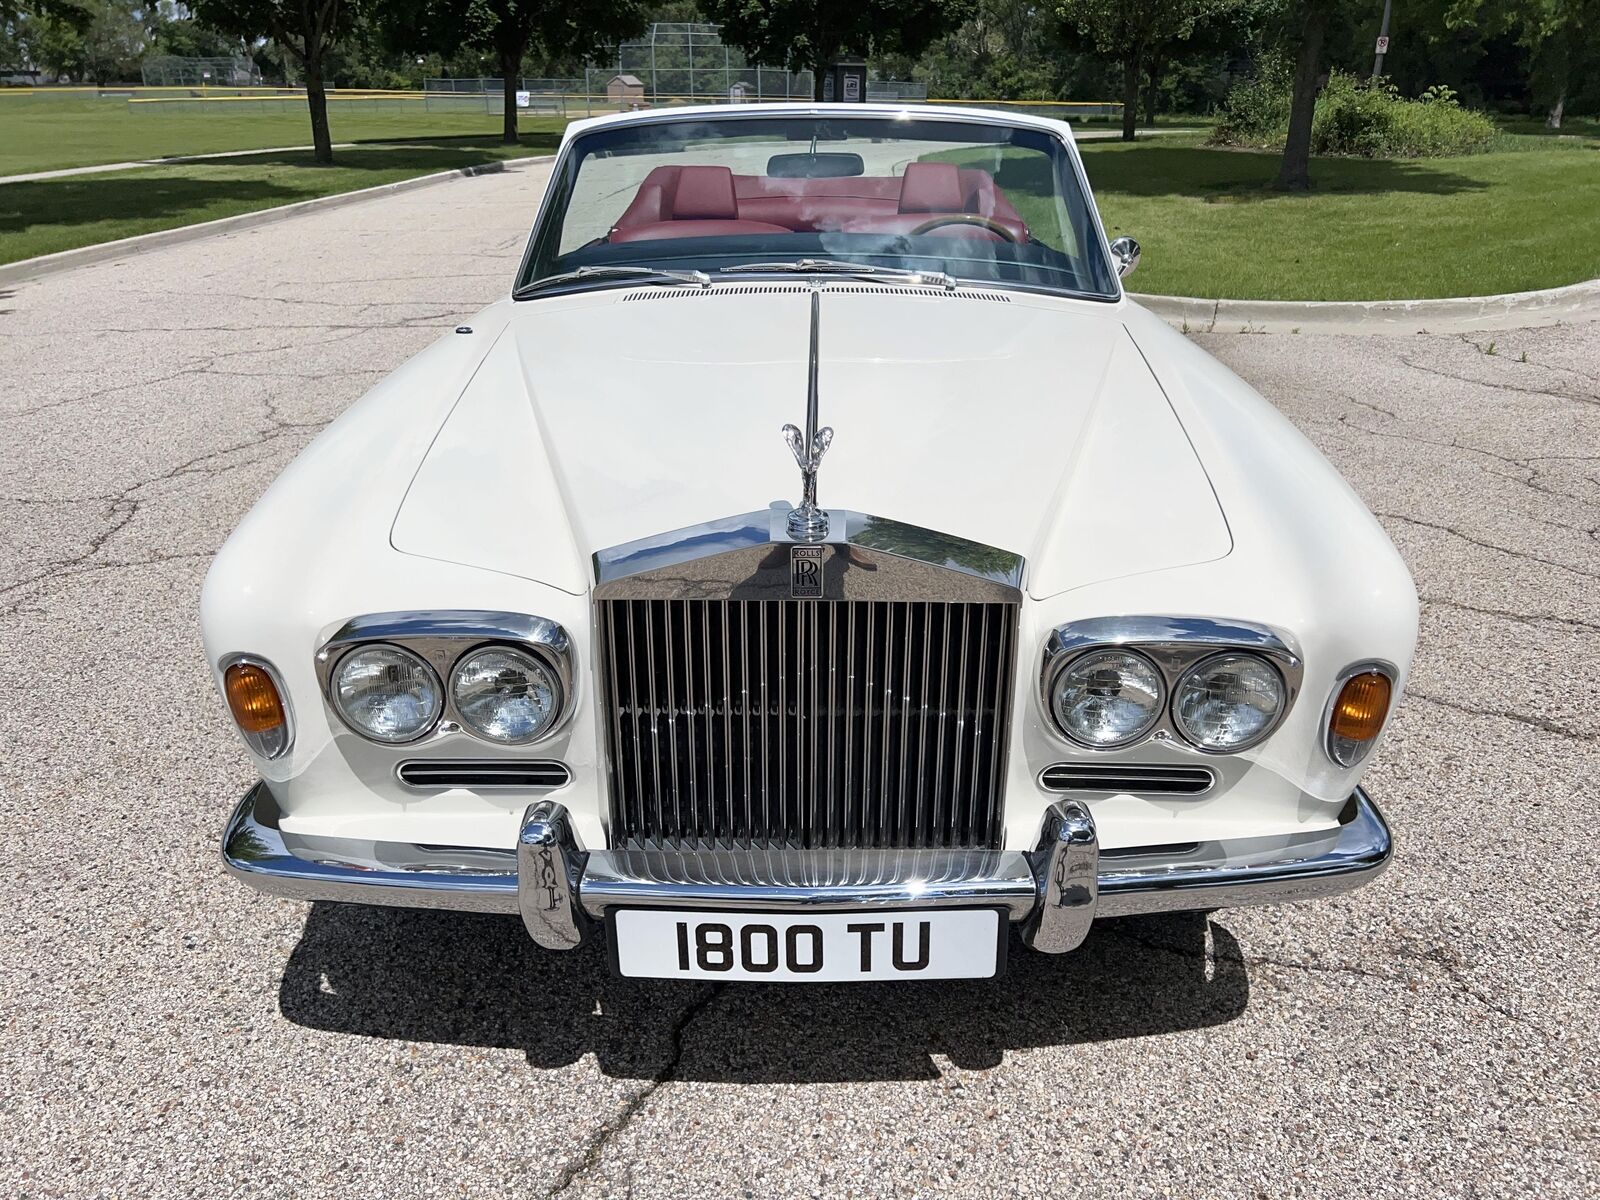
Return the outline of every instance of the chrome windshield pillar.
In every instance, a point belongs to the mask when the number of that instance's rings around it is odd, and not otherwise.
[[[517,895],[519,912],[532,939],[546,950],[564,950],[577,948],[592,930],[592,923],[578,902],[579,886],[588,857],[578,840],[566,808],[552,801],[540,801],[526,808],[517,844]]]
[[[1022,927],[1023,940],[1033,949],[1048,953],[1065,953],[1078,947],[1087,936],[1095,916],[1098,896],[1099,847],[1094,821],[1085,806],[1076,802],[1056,802],[1047,809],[1036,848],[1030,857],[1039,889],[1039,902]]]

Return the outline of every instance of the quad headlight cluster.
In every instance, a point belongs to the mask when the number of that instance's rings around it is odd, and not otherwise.
[[[1201,751],[1220,754],[1242,751],[1260,742],[1277,726],[1291,705],[1300,675],[1299,657],[1280,636],[1261,627],[1179,619],[1133,618],[1121,623],[1090,621],[1062,627],[1052,635],[1044,667],[1045,700],[1057,727],[1070,741],[1095,750],[1129,746],[1165,729]]]
[[[570,673],[565,632],[550,622],[506,614],[470,613],[462,614],[386,614],[350,623],[317,656],[329,704],[342,722],[355,733],[381,744],[407,744],[425,737],[449,717],[482,741],[508,746],[524,745],[549,736],[560,723],[569,702]]]

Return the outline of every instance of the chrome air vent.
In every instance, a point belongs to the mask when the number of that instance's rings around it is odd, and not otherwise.
[[[1087,762],[1065,762],[1046,767],[1040,776],[1041,786],[1050,791],[1067,792],[1127,793],[1137,795],[1202,795],[1215,785],[1216,777],[1209,768],[1158,764]]]
[[[812,290],[808,285],[785,283],[751,283],[732,285],[714,285],[708,288],[686,289],[653,289],[629,292],[622,297],[623,302],[678,300],[699,298],[750,295],[793,294],[808,294]]]
[[[397,777],[409,787],[428,790],[457,788],[476,791],[494,789],[549,790],[564,786],[571,781],[571,773],[564,763],[552,760],[475,759],[471,760],[443,759],[416,759],[402,762],[397,769]]]
[[[622,296],[622,302],[667,301],[747,295],[808,294],[814,289],[809,285],[782,283],[760,284],[716,285],[706,288],[685,288],[653,289],[628,292]],[[865,282],[851,284],[825,283],[818,289],[825,293],[846,294],[885,294],[927,297],[944,297],[1010,304],[1011,298],[1003,292],[964,288],[949,290],[934,285],[918,286]]]
[[[1003,303],[1011,303],[1011,298],[1004,293],[966,288],[945,289],[935,285],[907,286],[873,283],[856,284],[833,284],[821,289],[827,293],[854,294],[885,294],[926,296],[947,296],[955,298]]]

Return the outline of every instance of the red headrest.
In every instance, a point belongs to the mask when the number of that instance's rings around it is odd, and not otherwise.
[[[899,213],[958,213],[963,211],[964,205],[958,169],[955,164],[915,162],[907,165],[902,183],[899,205]]]
[[[672,207],[672,218],[676,220],[733,220],[738,218],[737,206],[731,170],[723,166],[694,165],[681,167]]]

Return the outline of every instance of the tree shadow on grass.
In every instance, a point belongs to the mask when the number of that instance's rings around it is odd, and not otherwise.
[[[591,1052],[604,1074],[628,1078],[673,1078],[723,1082],[829,1082],[935,1078],[937,1053],[963,1069],[992,1069],[1011,1050],[1143,1037],[1222,1024],[1242,1014],[1250,985],[1237,944],[1225,929],[1196,914],[1102,922],[1080,950],[1060,957],[1032,952],[1013,935],[1007,974],[997,980],[804,986],[716,985],[621,979],[610,974],[603,938],[575,952],[553,953],[536,948],[515,918],[318,903],[286,967],[278,997],[285,1018],[308,1028],[376,1038],[520,1050],[537,1069],[564,1068]]]
[[[266,180],[219,177],[149,177],[118,179],[112,174],[0,185],[0,234],[20,233],[39,226],[70,226],[109,221],[128,222],[158,219],[223,203],[262,207],[304,199],[307,193]],[[210,213],[194,219],[208,219]]]
[[[334,149],[333,169],[382,170],[431,168],[440,170],[516,160],[505,153],[508,149],[497,137],[477,136],[469,138],[446,137],[364,142]],[[239,155],[225,159],[188,160],[189,164],[213,167],[270,167],[285,166],[325,169],[316,163],[310,150],[285,150],[279,149]],[[525,150],[553,153],[559,141],[555,136],[533,135],[522,139],[521,146]]]
[[[1401,193],[1448,195],[1485,190],[1489,184],[1441,167],[1437,161],[1319,158],[1312,160],[1313,191],[1296,194],[1273,190],[1281,158],[1277,154],[1202,147],[1141,144],[1127,151],[1089,151],[1084,154],[1086,172],[1097,195],[1170,196],[1197,198],[1213,203],[1244,203],[1301,196]]]
[[[383,172],[394,178],[469,168],[498,168],[503,159],[488,147],[410,145],[402,147],[365,147],[337,152],[332,168],[318,168],[309,152],[283,151],[226,159],[0,185],[0,235],[23,232],[36,227],[59,227],[111,222],[136,226],[109,236],[138,231],[138,222],[189,223],[371,186],[363,174]],[[193,214],[186,220],[171,222],[170,218]]]

